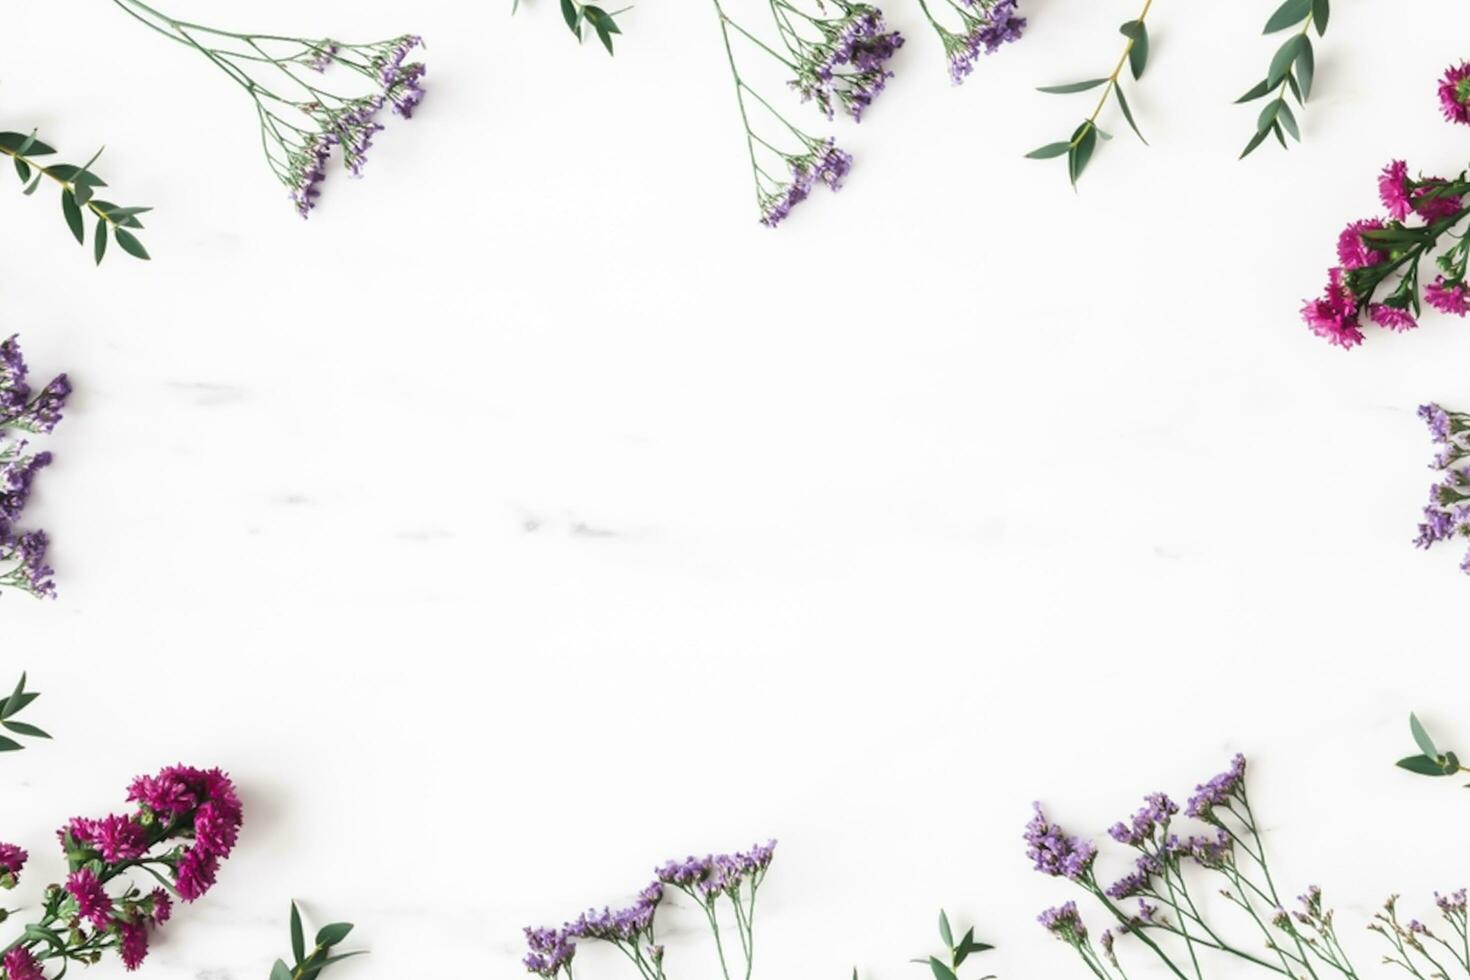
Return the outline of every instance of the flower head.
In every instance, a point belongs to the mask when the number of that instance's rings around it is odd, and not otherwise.
[[[1458,65],[1448,68],[1441,80],[1438,89],[1439,99],[1442,111],[1448,121],[1463,124],[1470,124],[1470,62],[1462,62]]]
[[[46,980],[41,966],[32,953],[25,946],[17,946],[6,953],[3,959],[4,974],[7,980]]]
[[[1088,934],[1075,902],[1069,902],[1062,905],[1046,910],[1037,918],[1043,927],[1062,940],[1075,944],[1085,940]]]
[[[1408,217],[1411,207],[1406,162],[1401,160],[1393,160],[1385,167],[1378,180],[1380,198],[1387,212],[1393,219],[1401,221]]]
[[[1214,807],[1226,805],[1232,798],[1238,798],[1243,791],[1247,761],[1242,754],[1237,754],[1228,770],[1213,777],[1205,783],[1197,786],[1196,791],[1187,804],[1186,813],[1191,817],[1207,819],[1211,816]]]
[[[66,880],[65,889],[76,902],[78,917],[90,921],[97,929],[104,930],[111,926],[113,903],[107,895],[101,882],[90,868],[83,868],[70,874]]]
[[[1446,280],[1445,276],[1439,274],[1433,282],[1424,288],[1424,301],[1441,311],[1463,317],[1470,311],[1470,289],[1463,280]]]
[[[1301,315],[1311,331],[1334,345],[1349,349],[1362,343],[1363,333],[1359,327],[1357,298],[1345,283],[1342,268],[1335,267],[1329,271],[1329,279],[1322,298],[1306,301],[1301,311]]]
[[[1050,823],[1039,803],[1035,803],[1033,819],[1027,824],[1023,837],[1027,845],[1027,855],[1033,861],[1034,869],[1052,877],[1063,877],[1076,881],[1082,880],[1089,874],[1097,852],[1093,845],[1077,837],[1066,834],[1059,826]]]
[[[1417,327],[1417,322],[1414,316],[1407,309],[1382,303],[1371,303],[1369,307],[1369,316],[1372,321],[1382,327],[1398,332],[1408,331]]]
[[[1376,219],[1365,219],[1350,223],[1340,234],[1337,249],[1340,265],[1345,269],[1356,269],[1377,265],[1386,260],[1387,256],[1384,252],[1369,247],[1363,236],[1364,231],[1378,231],[1384,228],[1383,223]]]
[[[7,843],[0,843],[0,888],[11,889],[17,884],[19,876],[29,856],[27,851],[15,845]]]

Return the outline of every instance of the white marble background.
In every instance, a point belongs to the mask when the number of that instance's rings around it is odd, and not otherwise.
[[[708,3],[639,5],[616,60],[572,43],[551,0],[481,3],[172,3],[179,13],[247,28],[369,38],[416,30],[428,38],[431,92],[420,116],[383,134],[362,182],[332,176],[320,212],[303,226],[263,167],[248,103],[223,77],[96,2],[6,7],[0,117],[81,158],[105,141],[101,170],[125,202],[155,204],[146,267],[115,255],[98,271],[70,240],[53,202],[4,188],[3,331],[19,331],[37,373],[69,369],[79,389],[33,511],[54,537],[60,601],[0,598],[5,674],[27,669],[44,696],[30,712],[57,740],[3,760],[3,836],[36,852],[21,902],[62,871],[49,834],[65,817],[119,806],[129,776],[177,760],[229,768],[248,798],[247,832],[217,891],[172,922],[145,975],[160,980],[261,978],[286,947],[286,901],[298,895],[314,919],[354,919],[373,956],[336,969],[336,978],[519,976],[520,928],[630,896],[662,858],[781,838],[760,916],[758,977],[917,979],[939,905],[1001,947],[985,964],[1006,979],[1078,976],[1079,966],[1032,923],[1037,910],[1071,895],[1030,873],[1018,838],[1032,798],[1078,829],[1102,829],[1155,788],[1182,793],[1245,750],[1284,882],[1327,886],[1354,954],[1371,963],[1377,948],[1358,928],[1383,896],[1464,885],[1465,791],[1396,772],[1414,707],[1449,741],[1470,746],[1460,555],[1409,547],[1432,452],[1413,408],[1429,398],[1470,407],[1470,324],[1443,318],[1344,355],[1306,334],[1295,310],[1318,287],[1340,225],[1375,209],[1374,174],[1393,155],[1431,171],[1463,166],[1470,133],[1439,121],[1433,83],[1447,62],[1470,53],[1470,7],[1455,0],[1341,0],[1325,43],[1304,146],[1236,162],[1255,110],[1230,106],[1274,50],[1258,31],[1274,3],[1156,2],[1154,65],[1132,100],[1153,147],[1121,139],[1101,150],[1077,195],[1059,165],[1022,160],[1091,105],[1030,90],[1110,68],[1133,3],[1027,0],[1031,32],[955,92],[915,4],[901,0],[889,17],[910,34],[894,85],[862,127],[837,130],[859,161],[846,191],[814,197],[776,234],[754,223],[734,107]],[[692,938],[670,945],[679,980],[714,980],[708,948]],[[623,964],[589,953],[584,977],[623,977]]]

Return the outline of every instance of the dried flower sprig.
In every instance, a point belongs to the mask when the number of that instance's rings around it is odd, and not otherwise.
[[[11,734],[31,738],[52,739],[49,734],[35,725],[16,720],[15,716],[40,696],[39,692],[26,691],[27,675],[23,673],[11,694],[0,703],[0,727]],[[4,735],[0,735],[0,752],[19,751],[25,747],[22,743]]]
[[[1470,458],[1470,414],[1451,411],[1432,403],[1420,407],[1419,415],[1425,421],[1436,444],[1440,447],[1430,467],[1442,475],[1430,488],[1429,501],[1423,512],[1424,516],[1414,543],[1417,547],[1428,549],[1438,543],[1458,537],[1470,539],[1470,465],[1464,465]],[[1465,573],[1470,574],[1470,552],[1466,553],[1460,567]]]
[[[1256,131],[1241,154],[1242,159],[1258,148],[1268,136],[1274,135],[1284,149],[1288,147],[1286,134],[1300,142],[1300,127],[1286,97],[1288,90],[1301,108],[1310,98],[1315,72],[1315,57],[1310,32],[1314,26],[1319,38],[1325,36],[1330,14],[1329,0],[1285,0],[1267,21],[1263,33],[1268,35],[1300,25],[1299,29],[1278,48],[1269,65],[1267,76],[1238,99],[1237,104],[1248,103],[1267,96],[1272,96],[1258,115]]]
[[[1140,810],[1108,831],[1110,837],[1136,851],[1135,871],[1106,886],[1095,875],[1096,846],[1050,822],[1038,803],[1024,836],[1036,871],[1075,883],[1101,904],[1116,923],[1094,943],[1074,901],[1042,913],[1040,923],[1055,936],[1072,947],[1099,980],[1125,976],[1115,944],[1120,937],[1135,937],[1178,980],[1202,979],[1203,956],[1223,954],[1286,978],[1321,977],[1317,970],[1329,970],[1351,980],[1358,977],[1335,933],[1332,911],[1323,909],[1320,890],[1314,886],[1299,898],[1298,911],[1288,913],[1270,872],[1259,823],[1250,806],[1246,785],[1246,760],[1238,755],[1228,770],[1197,786],[1183,813],[1203,825],[1205,832],[1181,837],[1173,825],[1181,809],[1164,793],[1149,794]],[[1259,934],[1264,947],[1252,950],[1234,944],[1229,930],[1218,930],[1196,901],[1194,870],[1220,879],[1220,892]],[[1121,903],[1137,899],[1137,912],[1124,912]]]
[[[1072,94],[1103,87],[1103,91],[1092,112],[1074,131],[1067,140],[1046,144],[1025,155],[1032,159],[1049,159],[1066,156],[1069,180],[1074,187],[1093,156],[1099,137],[1105,140],[1112,137],[1097,125],[1097,120],[1112,95],[1127,123],[1142,142],[1147,143],[1137,125],[1120,81],[1123,68],[1128,66],[1135,81],[1140,80],[1146,68],[1149,54],[1149,38],[1145,22],[1153,1],[1147,0],[1138,17],[1122,24],[1118,30],[1127,39],[1121,56],[1110,75],[1078,82],[1040,87],[1039,91],[1051,94]]]
[[[1467,263],[1470,259],[1470,235],[1453,230],[1470,214],[1470,170],[1462,171],[1454,178],[1411,176],[1404,160],[1392,160],[1377,179],[1379,197],[1387,218],[1366,218],[1347,224],[1337,240],[1338,265],[1330,269],[1323,296],[1305,303],[1300,314],[1310,330],[1333,345],[1350,349],[1363,343],[1362,315],[1381,327],[1398,333],[1414,329],[1422,312],[1421,301],[1442,312],[1462,317],[1470,312],[1470,286],[1467,282]],[[1420,266],[1432,256],[1439,272],[1431,283],[1421,284]],[[1469,84],[1462,97],[1455,86],[1449,88],[1448,105],[1470,107]],[[1439,93],[1442,104],[1447,102],[1444,82]],[[1452,67],[1446,75],[1447,82],[1460,70]]]
[[[426,71],[424,64],[406,59],[423,41],[414,34],[370,43],[347,43],[328,38],[313,39],[267,34],[230,32],[174,18],[138,0],[113,0],[119,7],[158,33],[202,54],[250,95],[259,122],[262,148],[273,173],[287,188],[299,214],[306,218],[315,205],[334,148],[340,148],[344,167],[354,175],[361,175],[373,137],[384,128],[377,118],[386,106],[407,120],[425,96],[421,81]]]
[[[1369,928],[1384,937],[1391,945],[1393,953],[1384,957],[1384,962],[1404,969],[1419,980],[1449,980],[1451,974],[1447,964],[1457,967],[1456,973],[1470,976],[1470,931],[1467,927],[1467,890],[1462,888],[1447,895],[1435,894],[1435,903],[1453,938],[1447,940],[1425,923],[1416,919],[1401,924],[1397,914],[1397,896],[1390,897]]]
[[[270,980],[313,980],[329,965],[355,956],[367,954],[367,950],[356,950],[343,953],[333,953],[334,948],[346,939],[354,928],[353,924],[343,922],[328,924],[317,932],[313,946],[308,952],[302,918],[297,904],[292,900],[290,914],[290,927],[292,954],[295,965],[288,965],[282,958],[276,961],[271,969]]]
[[[1410,732],[1421,753],[1398,760],[1396,765],[1410,772],[1426,776],[1438,777],[1453,776],[1463,772],[1470,772],[1470,768],[1462,766],[1456,753],[1449,751],[1441,752],[1437,747],[1416,715],[1410,714]]]
[[[956,972],[970,955],[995,949],[992,945],[977,941],[974,936],[974,928],[970,927],[957,943],[954,939],[950,921],[945,911],[941,909],[939,916],[939,933],[946,950],[944,960],[934,956],[913,959],[911,962],[928,966],[936,980],[958,980]],[[993,974],[979,980],[995,980]]]
[[[927,0],[918,0],[922,11],[941,41],[952,83],[959,86],[970,76],[980,54],[993,54],[1005,44],[1019,40],[1027,23],[1026,18],[1017,15],[1017,0],[943,0],[947,7],[945,20],[935,16]]]
[[[623,909],[590,910],[558,929],[528,927],[524,930],[529,950],[523,961],[528,971],[548,980],[564,975],[567,980],[573,980],[573,961],[579,941],[597,940],[611,943],[631,961],[643,980],[665,980],[665,948],[656,935],[656,913],[670,888],[689,896],[705,915],[711,931],[724,980],[749,979],[752,973],[754,944],[753,926],[757,893],[774,856],[775,840],[743,852],[669,861],[655,869],[655,880],[639,892],[635,903]],[[741,955],[739,964],[729,952],[720,921],[721,898],[730,906]]]
[[[45,562],[49,540],[44,530],[21,531],[16,527],[30,495],[36,474],[52,462],[50,452],[28,453],[28,441],[12,433],[49,434],[55,429],[72,388],[66,374],[58,375],[37,393],[28,384],[28,369],[15,335],[0,343],[0,589],[16,588],[38,597],[55,597],[54,570]]]
[[[109,229],[120,248],[136,258],[147,260],[150,256],[133,232],[144,228],[137,216],[152,210],[147,207],[122,207],[95,196],[96,189],[108,185],[91,169],[103,151],[99,149],[84,166],[60,163],[44,164],[36,158],[55,154],[57,150],[36,138],[35,130],[28,134],[6,131],[0,133],[0,152],[11,158],[25,195],[32,195],[45,177],[60,185],[63,216],[69,229],[80,245],[85,245],[86,238],[83,208],[96,218],[93,242],[94,262],[100,265],[106,253]]]
[[[220,863],[233,851],[244,813],[232,781],[221,771],[171,766],[154,776],[139,776],[129,787],[128,800],[136,804],[135,812],[96,819],[75,818],[57,832],[71,871],[64,884],[53,884],[45,890],[41,917],[0,952],[5,980],[46,980],[45,968],[54,961],[61,965],[58,979],[71,964],[95,965],[107,950],[116,950],[128,970],[135,970],[147,956],[150,932],[171,918],[174,897],[191,903],[212,888]],[[12,887],[27,856],[22,849],[0,845],[1,886]],[[158,885],[146,891],[131,879],[134,871],[150,875]]]

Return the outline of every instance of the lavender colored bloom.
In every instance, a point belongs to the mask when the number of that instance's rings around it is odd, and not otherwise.
[[[789,181],[779,186],[777,190],[761,193],[762,213],[761,224],[774,228],[788,216],[793,208],[807,198],[815,184],[820,182],[833,191],[839,190],[852,165],[852,156],[837,147],[831,138],[821,141],[813,141],[805,154],[786,158],[792,174]]]
[[[856,121],[860,120],[893,75],[886,65],[905,41],[901,33],[887,29],[881,9],[864,4],[840,5],[842,17],[814,20],[813,24],[822,34],[822,40],[813,42],[790,30],[782,30],[782,38],[794,60],[797,77],[788,84],[806,101],[814,101],[830,120],[839,106]]]
[[[1040,804],[1034,803],[1034,814],[1023,835],[1027,845],[1027,855],[1033,862],[1035,870],[1054,877],[1064,877],[1074,881],[1081,881],[1088,877],[1097,851],[1092,844],[1067,834],[1059,827],[1049,822]]]
[[[1210,819],[1214,807],[1227,805],[1232,798],[1237,798],[1243,791],[1246,768],[1246,761],[1243,755],[1237,754],[1232,762],[1230,769],[1212,778],[1207,782],[1196,787],[1196,793],[1188,802],[1186,812],[1189,816],[1202,819]]]
[[[1045,911],[1037,918],[1042,926],[1059,938],[1075,944],[1086,940],[1088,934],[1075,902],[1068,902],[1060,906]]]
[[[1136,812],[1127,824],[1119,823],[1110,828],[1109,835],[1116,841],[1134,846],[1139,846],[1152,839],[1157,828],[1161,825],[1167,825],[1170,817],[1178,813],[1178,807],[1165,793],[1155,793],[1146,797],[1144,806]]]

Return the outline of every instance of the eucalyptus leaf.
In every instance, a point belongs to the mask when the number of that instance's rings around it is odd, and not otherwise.
[[[1038,91],[1050,94],[1070,94],[1085,91],[1107,83],[1109,79],[1105,77],[1078,82],[1049,86],[1038,87]]]
[[[271,972],[269,980],[293,980],[291,969],[283,961],[278,959],[273,966]]]
[[[1324,36],[1329,19],[1330,11],[1329,0],[1314,0],[1312,12],[1315,26],[1319,37]]]
[[[929,964],[936,980],[957,980],[955,973],[947,966],[942,962],[936,958],[930,956]]]
[[[1294,113],[1289,104],[1283,101],[1278,116],[1278,121],[1290,134],[1295,140],[1300,141],[1300,131]]]
[[[1256,132],[1243,150],[1238,159],[1243,159],[1259,147],[1269,133],[1269,130],[1262,129]]]
[[[1120,28],[1120,32],[1131,40],[1128,53],[1130,69],[1136,81],[1140,79],[1146,67],[1149,53],[1149,40],[1146,25],[1141,21],[1134,20],[1124,23]]]
[[[65,219],[73,235],[80,244],[84,243],[84,230],[82,217],[80,209],[71,189],[63,186],[61,194],[62,198],[62,207]]]
[[[1306,41],[1296,59],[1294,72],[1300,86],[1300,101],[1305,102],[1310,96],[1315,68],[1315,61],[1314,50],[1309,38],[1303,37]]]
[[[354,927],[352,923],[334,923],[323,927],[317,933],[315,940],[317,946],[324,947],[334,946],[342,942]]]
[[[22,184],[24,184],[29,181],[31,174],[31,169],[29,164],[18,156],[13,158],[13,162]]]
[[[1422,755],[1403,758],[1395,764],[1401,768],[1417,774],[1436,777],[1450,775],[1444,771],[1443,765],[1437,759]]]
[[[1287,28],[1304,20],[1312,11],[1312,0],[1286,0],[1283,4],[1277,9],[1267,21],[1263,33],[1270,34]]]
[[[94,232],[94,254],[95,264],[100,265],[104,257],[108,240],[107,223],[106,219],[99,217]]]
[[[306,955],[303,925],[297,904],[292,900],[290,911],[290,931],[292,950],[295,961],[299,966],[304,960]]]
[[[1115,85],[1114,91],[1120,107],[1126,120],[1139,139],[1147,145],[1148,141],[1144,138],[1135,121],[1121,85]]]
[[[36,738],[51,739],[50,735],[38,727],[27,723],[15,721],[0,721],[5,729],[20,735]]]
[[[150,257],[140,241],[133,235],[121,227],[115,227],[113,233],[118,245],[127,253],[143,260],[148,260]]]
[[[1425,755],[1436,759],[1441,754],[1415,713],[1410,714],[1410,727],[1412,736],[1415,742]]]
[[[581,15],[574,0],[561,0],[560,6],[565,21],[570,30],[577,36],[580,42],[582,36],[580,28]]]
[[[22,745],[14,740],[0,735],[0,752],[18,751],[23,749]]]
[[[1064,141],[1047,144],[1024,155],[1031,159],[1047,159],[1056,157],[1067,153],[1071,146],[1069,142]]]
[[[1263,108],[1258,118],[1257,126],[1258,132],[1268,132],[1275,123],[1276,117],[1284,103],[1282,99],[1278,98],[1270,101]]]
[[[1249,102],[1264,96],[1272,90],[1268,80],[1264,79],[1236,100],[1237,104]]]
[[[1268,72],[1268,85],[1274,88],[1283,81],[1299,53],[1302,46],[1308,43],[1306,35],[1298,34],[1293,36],[1283,43],[1272,58]]]

